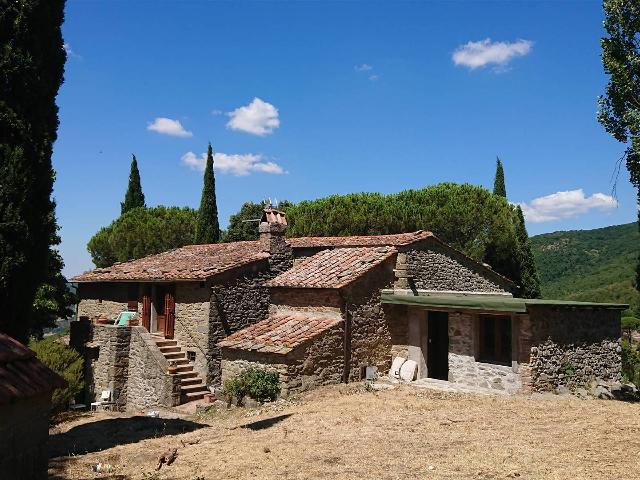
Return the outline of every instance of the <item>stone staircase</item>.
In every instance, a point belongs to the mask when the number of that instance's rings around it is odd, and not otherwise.
[[[153,335],[156,344],[160,351],[169,362],[174,362],[177,367],[177,375],[181,381],[181,404],[201,399],[209,392],[203,379],[194,369],[193,365],[187,358],[186,354],[176,340],[171,340],[157,335]]]

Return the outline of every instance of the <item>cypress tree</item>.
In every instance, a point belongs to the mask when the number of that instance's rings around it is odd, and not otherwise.
[[[204,174],[204,182],[199,210],[194,243],[199,244],[215,243],[219,241],[220,237],[220,230],[219,226],[215,187],[215,180],[213,164],[213,152],[210,142],[208,148],[206,164]]]
[[[121,215],[134,208],[141,207],[145,207],[145,198],[142,191],[139,171],[135,154],[132,154],[132,158],[128,186],[125,196],[124,202],[121,202]]]
[[[496,171],[494,179],[494,184],[493,193],[506,198],[507,197],[506,190],[504,174],[503,166],[501,161],[499,157],[497,157],[496,167]]]
[[[519,278],[514,280],[520,285],[519,296],[523,298],[540,298],[541,294],[539,277],[537,271],[530,241],[526,227],[524,216],[521,207],[517,206],[515,214],[515,220],[516,248]]]
[[[64,0],[22,0],[3,3],[0,9],[0,113],[0,312],[0,330],[24,342],[28,339],[36,290],[51,276],[51,246],[59,243],[52,192],[55,173],[51,164],[52,147],[57,137],[58,111],[55,100],[59,88],[63,81],[65,55],[61,30],[64,17]]]

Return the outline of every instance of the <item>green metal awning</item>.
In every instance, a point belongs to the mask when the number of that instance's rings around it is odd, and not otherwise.
[[[621,304],[568,301],[562,300],[532,299],[516,298],[504,295],[460,294],[439,294],[435,293],[417,294],[408,294],[396,293],[390,290],[382,290],[382,303],[437,308],[465,310],[494,311],[520,313],[526,313],[529,306],[545,306],[567,308],[593,308],[623,310],[627,309],[629,305]]]

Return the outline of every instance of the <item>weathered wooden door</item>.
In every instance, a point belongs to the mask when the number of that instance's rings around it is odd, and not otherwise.
[[[150,331],[151,307],[151,295],[147,292],[143,295],[142,308],[142,326],[148,330],[146,331]]]
[[[165,295],[165,334],[165,338],[171,339],[174,337],[175,317],[175,299],[173,289],[168,289]]]

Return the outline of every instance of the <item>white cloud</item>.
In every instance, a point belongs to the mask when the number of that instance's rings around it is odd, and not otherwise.
[[[611,196],[601,193],[595,193],[588,197],[584,193],[582,189],[563,191],[537,198],[528,203],[519,203],[527,220],[536,223],[566,219],[587,213],[591,210],[607,211],[617,207],[617,201]]]
[[[262,155],[258,154],[236,154],[214,153],[214,170],[223,173],[229,173],[236,176],[245,176],[254,172],[258,172],[276,174],[282,174],[286,173],[284,169],[276,163],[271,161],[266,161]],[[189,151],[182,156],[181,160],[183,164],[194,170],[204,171],[206,163],[206,152],[198,156],[193,152]]]
[[[218,109],[215,109],[211,111],[211,115],[216,116],[222,115],[224,113],[223,111]]]
[[[363,64],[357,65],[354,66],[354,69],[359,72],[363,72],[370,71],[374,68],[371,65],[364,63]]]
[[[249,105],[240,107],[226,114],[230,117],[227,127],[234,130],[238,130],[260,136],[264,136],[273,133],[273,130],[279,127],[280,123],[278,110],[275,106],[256,97]]]
[[[82,57],[75,52],[72,48],[70,44],[65,42],[63,45],[63,48],[66,53],[68,57],[81,59]]]
[[[372,81],[377,81],[379,79],[379,75],[375,74],[373,74],[369,76],[369,80]]]
[[[505,67],[513,58],[526,55],[530,52],[533,46],[533,42],[526,40],[519,40],[515,42],[493,42],[488,38],[483,40],[475,42],[470,42],[457,48],[452,55],[453,62],[457,65],[465,66],[473,70],[480,67],[484,67],[492,64],[498,67]]]
[[[183,137],[191,137],[193,136],[192,132],[188,131],[181,125],[180,121],[162,117],[158,117],[152,122],[147,125],[147,130],[154,131],[158,133],[172,136]]]

